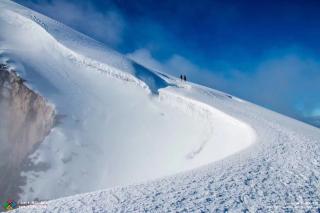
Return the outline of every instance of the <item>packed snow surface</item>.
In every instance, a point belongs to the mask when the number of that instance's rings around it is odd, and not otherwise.
[[[44,142],[30,157],[35,165],[43,165],[47,168],[43,171],[28,171],[22,174],[27,177],[27,184],[23,187],[22,200],[49,199],[110,187],[129,184],[172,174],[197,167],[223,158],[247,147],[254,141],[254,132],[250,126],[230,116],[199,101],[181,96],[179,88],[189,86],[174,79],[161,78],[153,72],[104,47],[100,44],[46,17],[9,2],[1,9],[1,36],[3,53],[8,59],[18,62],[23,69],[17,69],[32,87],[54,104],[61,117],[60,125],[54,128]]]
[[[7,0],[0,0],[0,60],[8,64],[27,80],[28,85],[45,97],[54,105],[59,115],[59,123],[29,158],[33,164],[46,168],[41,170],[30,170],[22,173],[28,182],[22,186],[21,201],[30,201],[36,199],[45,200],[74,195],[17,210],[35,212],[51,211],[84,212],[134,212],[151,211],[159,212],[178,211],[260,211],[264,212],[290,210],[303,211],[307,209],[319,211],[320,189],[320,131],[313,127],[257,106],[227,94],[191,83],[187,83],[168,75],[150,70],[134,62],[122,55],[56,21]]]

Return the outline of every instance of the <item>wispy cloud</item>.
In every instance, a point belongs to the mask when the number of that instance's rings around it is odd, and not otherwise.
[[[189,78],[193,81],[228,92],[243,98],[267,107],[282,113],[298,118],[308,116],[320,107],[319,93],[320,89],[320,63],[314,57],[288,52],[275,52],[264,59],[249,73],[244,70],[232,69],[225,72],[218,72],[214,70],[203,69],[182,56],[178,55],[174,55],[161,63],[152,57],[152,54],[146,49],[141,49],[129,54],[130,57],[150,68],[164,71],[177,76],[181,74],[187,74]]]
[[[90,1],[74,1],[56,0],[52,1],[48,0],[42,1],[34,1],[30,0],[24,1],[20,0],[16,0],[17,2],[32,8],[44,14],[70,26],[88,35],[109,45],[114,47],[118,45],[122,42],[124,27],[125,29],[125,21],[122,15],[116,8],[111,6],[102,10],[97,9]]]

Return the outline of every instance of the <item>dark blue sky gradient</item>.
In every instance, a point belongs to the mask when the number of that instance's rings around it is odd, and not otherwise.
[[[163,0],[159,1],[147,0],[137,0],[133,1],[123,0],[68,0],[85,8],[89,4],[94,6],[96,10],[102,13],[106,10],[114,9],[121,13],[127,23],[124,35],[124,42],[116,47],[123,52],[128,52],[148,46],[158,58],[165,58],[174,53],[179,53],[187,57],[189,56],[205,66],[209,65],[212,58],[239,64],[246,64],[253,59],[260,59],[267,49],[284,48],[295,46],[303,47],[318,54],[320,53],[320,5],[320,1],[302,0],[259,1],[253,0],[227,0],[223,1],[203,0],[196,1],[192,0]],[[30,1],[39,4],[46,2],[52,3],[56,0],[17,0],[17,2],[30,6]]]
[[[131,25],[142,22],[146,20],[156,23],[172,34],[174,41],[168,41],[168,47],[157,50],[160,52],[175,52],[177,47],[188,52],[191,51],[191,55],[194,56],[194,51],[198,53],[199,60],[207,61],[211,58],[213,58],[240,63],[257,57],[261,57],[266,49],[275,48],[285,48],[292,45],[301,46],[311,49],[318,52],[320,45],[319,39],[320,35],[320,1],[236,1],[171,1],[167,0],[163,1],[137,0],[139,1],[114,1],[123,14],[125,14]],[[129,43],[134,45],[130,48],[135,49],[137,45],[142,45],[134,43],[139,39],[134,39]],[[167,48],[173,45],[173,48]]]

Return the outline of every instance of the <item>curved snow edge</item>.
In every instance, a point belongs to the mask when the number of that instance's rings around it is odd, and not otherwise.
[[[228,157],[244,150],[250,147],[256,143],[257,135],[255,131],[250,125],[231,116],[220,110],[219,110],[212,106],[203,102],[182,95],[175,92],[164,89],[159,89],[159,101],[163,102],[175,108],[177,108],[187,114],[194,117],[199,117],[203,119],[208,122],[209,127],[211,135],[214,133],[213,128],[213,124],[216,118],[220,117],[231,122],[235,124],[250,136],[249,139],[251,141],[250,145],[246,146],[234,153],[225,157]],[[199,148],[199,149],[194,151],[194,153],[189,153],[187,157],[189,158],[193,158],[193,156],[198,154],[203,149],[206,144],[204,142]],[[209,164],[215,162],[215,161],[206,163]]]
[[[84,65],[88,67],[101,72],[102,73],[106,74],[110,77],[121,80],[133,83],[146,90],[149,95],[151,92],[151,90],[147,84],[132,74],[127,72],[124,72],[113,66],[90,58],[74,51],[69,48],[60,42],[46,29],[45,25],[41,24],[35,16],[21,14],[15,11],[8,9],[3,8],[3,14],[8,16],[13,15],[17,17],[25,20],[32,24],[49,37],[53,41],[54,41],[57,48],[63,56],[68,58],[72,61],[80,65]],[[127,66],[132,66],[129,60],[123,56],[122,60],[123,64],[127,64]]]

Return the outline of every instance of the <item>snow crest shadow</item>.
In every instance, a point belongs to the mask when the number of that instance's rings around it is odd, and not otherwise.
[[[132,62],[132,64],[134,68],[134,74],[137,78],[145,83],[149,88],[152,93],[157,95],[159,94],[158,90],[165,87],[170,86],[170,84],[156,74],[150,70],[139,64],[135,62]]]

